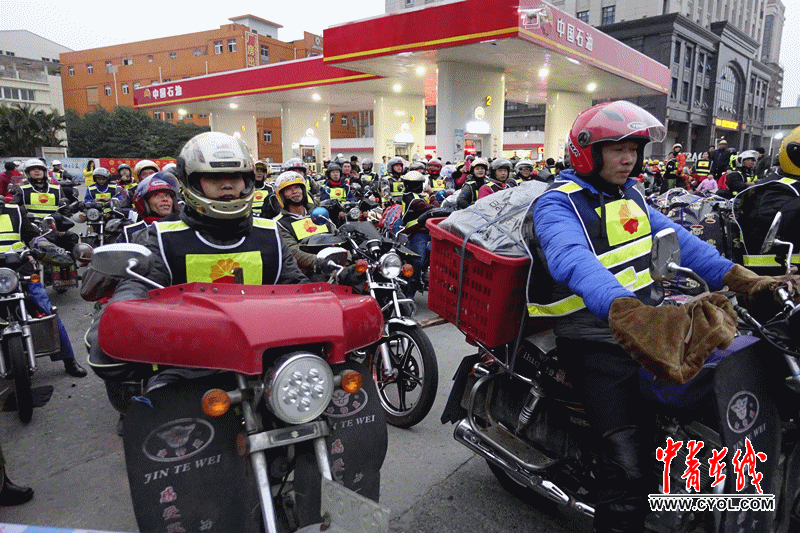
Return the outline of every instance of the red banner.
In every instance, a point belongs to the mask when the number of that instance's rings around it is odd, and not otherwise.
[[[94,160],[99,162],[99,166],[105,168],[113,174],[117,174],[119,165],[124,164],[128,164],[133,169],[138,162],[144,159],[130,158],[100,158]],[[175,159],[166,158],[168,159],[149,159],[157,164],[159,168],[160,168],[169,163],[176,163]]]
[[[259,66],[260,62],[259,63],[260,52],[258,42],[258,37],[256,33],[249,32],[245,32],[244,36],[245,48],[246,67],[250,67]]]

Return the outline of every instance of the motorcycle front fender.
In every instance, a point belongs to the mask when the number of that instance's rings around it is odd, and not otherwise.
[[[386,324],[388,331],[392,331],[393,326],[416,327],[418,325],[417,322],[412,319],[405,317],[392,317],[387,320]]]
[[[473,354],[463,358],[453,378],[453,385],[441,418],[441,423],[445,424],[449,422],[456,423],[467,416],[467,409],[462,406],[462,401],[465,396],[474,365],[478,363],[481,358],[480,354]]]

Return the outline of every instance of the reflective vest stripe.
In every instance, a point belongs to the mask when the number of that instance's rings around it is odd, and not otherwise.
[[[431,190],[437,192],[441,190],[445,190],[445,183],[444,179],[435,179],[431,180]]]
[[[6,252],[15,250],[26,247],[24,243],[20,241],[9,245],[6,245],[0,244],[0,252]]]
[[[585,308],[584,301],[578,295],[573,295],[550,304],[528,304],[528,311],[530,316],[549,316],[554,317],[567,315],[579,310]],[[615,274],[615,278],[626,288],[634,292],[647,286],[653,282],[648,269],[637,273],[632,266]]]
[[[777,255],[743,255],[743,265],[762,266],[784,266],[777,261]],[[793,254],[791,257],[791,263],[796,264],[800,264],[800,254]]]
[[[615,266],[629,261],[634,258],[651,252],[652,248],[652,237],[649,233],[647,236],[597,256],[601,263],[607,268],[611,268]]]

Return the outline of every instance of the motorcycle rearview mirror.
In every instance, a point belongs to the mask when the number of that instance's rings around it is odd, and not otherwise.
[[[772,250],[775,245],[783,245],[788,246],[788,251],[786,255],[786,273],[789,274],[791,270],[791,259],[793,252],[793,243],[784,241],[777,238],[782,219],[782,214],[779,210],[776,214],[770,226],[759,253],[761,255],[766,254]]]
[[[658,281],[666,281],[675,278],[678,274],[682,274],[700,284],[706,293],[710,291],[708,284],[698,275],[690,269],[680,266],[681,258],[680,244],[677,234],[674,229],[668,228],[658,232],[653,239],[653,244],[651,252],[650,274],[653,280]]]
[[[159,289],[164,287],[143,276],[152,268],[153,254],[145,246],[129,243],[115,243],[95,248],[92,255],[91,264],[93,269],[105,275],[118,278],[130,276],[146,284]]]
[[[325,275],[330,275],[336,273],[346,266],[348,258],[348,253],[346,249],[339,247],[331,247],[320,251],[317,255],[317,263]]]
[[[318,225],[324,225],[328,222],[330,222],[330,216],[329,212],[326,208],[322,207],[317,207],[312,210],[311,214],[311,218],[314,223]]]

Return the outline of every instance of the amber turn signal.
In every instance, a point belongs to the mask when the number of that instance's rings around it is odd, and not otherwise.
[[[208,416],[217,417],[224,415],[229,409],[231,405],[231,400],[227,393],[220,389],[211,389],[205,393],[202,399],[202,409]]]
[[[412,265],[407,263],[405,264],[404,264],[402,268],[402,272],[403,276],[408,277],[410,278],[413,274],[414,273],[414,269]]]
[[[341,388],[348,393],[353,394],[359,391],[363,385],[363,377],[359,372],[352,370],[348,370],[342,375]]]
[[[30,277],[30,282],[37,283],[41,282],[40,281],[40,276],[37,274],[32,274]]]
[[[364,273],[368,271],[368,266],[367,262],[363,259],[358,259],[355,263],[355,268],[356,272],[360,273]]]

